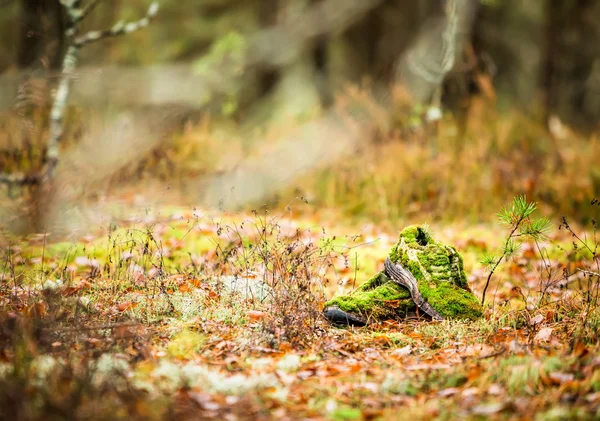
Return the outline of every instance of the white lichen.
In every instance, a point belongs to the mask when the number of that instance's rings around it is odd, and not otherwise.
[[[13,373],[14,368],[12,364],[6,363],[0,363],[0,379],[5,379],[12,373]]]
[[[152,372],[151,377],[160,382],[160,387],[164,392],[172,393],[179,389],[183,385],[184,377],[182,370],[180,366],[167,360],[162,360]]]
[[[183,380],[187,386],[194,388],[201,388],[206,391],[212,393],[218,393],[230,395],[242,395],[250,391],[279,386],[277,378],[273,374],[261,373],[257,375],[247,376],[240,374],[228,375],[219,371],[192,363],[187,363],[181,370]]]
[[[300,368],[301,364],[301,357],[296,354],[286,354],[277,364],[277,368],[285,372],[295,372]]]
[[[114,354],[105,353],[89,367],[93,370],[92,380],[92,384],[98,387],[105,383],[118,384],[118,386],[124,386],[124,378],[131,376],[131,371],[129,363],[122,357]]]
[[[55,291],[62,287],[64,285],[63,284],[62,280],[58,279],[54,281],[49,279],[43,283],[42,288],[43,290],[50,291]]]
[[[272,359],[268,358],[259,358],[254,360],[253,360],[250,365],[251,365],[252,371],[263,371],[267,369],[271,366],[272,362]]]
[[[405,375],[397,373],[387,373],[385,378],[381,385],[381,392],[386,393],[390,393],[399,395],[403,395],[407,394],[410,389],[410,384],[409,380]]]

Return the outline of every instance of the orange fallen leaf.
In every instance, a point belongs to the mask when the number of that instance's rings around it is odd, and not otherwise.
[[[136,307],[138,303],[124,302],[117,305],[117,310],[121,312],[131,309]]]
[[[248,314],[249,319],[252,321],[257,321],[262,319],[266,317],[266,313],[262,311],[254,310],[249,310],[247,314]]]
[[[386,303],[386,305],[391,307],[392,308],[397,308],[400,306],[401,302],[401,300],[388,300],[384,303]]]
[[[26,314],[30,317],[37,318],[46,316],[48,308],[48,306],[45,302],[41,301],[39,302],[34,304],[33,306],[25,308]]]
[[[194,287],[198,288],[202,287],[202,281],[201,281],[197,279],[191,279],[190,282]]]
[[[288,342],[283,342],[279,344],[278,348],[279,350],[284,352],[288,352],[292,350],[292,347],[290,343]]]
[[[165,281],[165,282],[169,282],[180,283],[185,282],[186,278],[186,275],[178,274],[174,274],[176,275],[171,275],[166,278]]]

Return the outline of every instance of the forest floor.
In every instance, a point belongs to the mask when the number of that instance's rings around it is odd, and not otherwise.
[[[597,300],[598,279],[577,269],[597,272],[598,256],[591,253],[598,244],[593,230],[555,230],[541,246],[525,243],[515,257],[498,267],[487,292],[485,317],[478,321],[391,320],[363,328],[335,328],[320,316],[325,297],[347,292],[380,269],[401,228],[345,221],[326,213],[297,215],[294,211],[225,214],[185,208],[166,208],[139,218],[124,219],[84,234],[58,241],[41,234],[12,239],[2,250],[0,297],[0,419],[323,419],[340,420],[383,419],[526,419],[539,420],[596,419],[600,418],[600,307]],[[480,298],[489,273],[479,262],[483,253],[493,252],[505,242],[506,227],[495,223],[472,225],[450,223],[431,227],[438,237],[462,251],[471,288]],[[581,292],[596,291],[595,299]]]

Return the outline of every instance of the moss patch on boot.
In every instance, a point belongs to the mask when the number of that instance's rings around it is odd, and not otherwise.
[[[399,240],[390,253],[390,258],[393,262],[401,264],[413,274],[417,281],[418,289],[425,300],[445,318],[474,319],[481,317],[482,309],[478,301],[469,288],[464,270],[462,258],[455,248],[435,241],[426,226],[409,226],[400,233]],[[338,306],[341,310],[368,318],[384,319],[389,318],[402,318],[415,311],[416,307],[408,290],[390,279],[384,272],[380,272],[348,295],[334,298],[326,303],[325,307]]]
[[[434,240],[426,226],[409,226],[400,233],[399,241],[390,253],[390,258],[394,263],[399,263],[409,270],[416,279],[419,291],[426,301],[445,318],[475,319],[481,317],[482,313],[481,306],[469,287],[464,270],[462,257],[454,247],[443,244]]]
[[[342,310],[362,317],[366,319],[373,318],[382,319],[404,317],[410,312],[414,312],[416,308],[408,290],[389,279],[383,271],[376,275],[364,283],[349,295],[336,297],[326,303],[324,307],[337,306]]]

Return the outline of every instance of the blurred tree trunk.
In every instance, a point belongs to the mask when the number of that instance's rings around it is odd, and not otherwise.
[[[332,88],[336,90],[348,82],[360,82],[360,77],[367,74],[376,80],[391,81],[394,76],[394,66],[400,56],[407,48],[424,22],[430,17],[441,11],[438,0],[424,0],[417,2],[408,2],[400,0],[392,0],[383,3],[341,34],[334,34],[328,38],[327,49],[327,64],[328,79]]]
[[[554,113],[574,127],[586,130],[591,130],[599,127],[600,113],[600,3],[593,0],[549,0],[546,4],[546,40],[544,74],[543,73],[547,117]]]
[[[40,64],[44,67],[54,69],[60,67],[64,41],[65,21],[62,8],[58,0],[21,0],[21,20],[20,43],[18,61],[18,66],[22,68],[37,67],[36,64]]]
[[[321,106],[321,96],[318,89],[317,76],[318,71],[314,53],[317,42],[309,40],[308,45],[296,46],[290,46],[290,49],[295,56],[293,60],[277,70],[277,72],[271,75],[273,82],[273,91],[258,113],[265,113],[269,115],[268,120],[278,122],[305,117],[320,110]],[[283,0],[277,2],[277,12],[275,18],[275,23],[293,22],[300,19],[313,2],[309,0]]]
[[[495,88],[501,93],[500,100],[505,100],[525,106],[530,106],[540,86],[540,72],[542,60],[542,50],[544,34],[544,2],[513,0],[500,1],[482,4],[479,10],[474,28],[473,43],[478,56],[487,57],[495,70]]]

